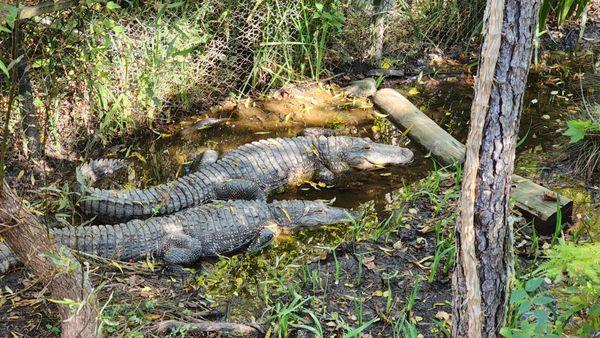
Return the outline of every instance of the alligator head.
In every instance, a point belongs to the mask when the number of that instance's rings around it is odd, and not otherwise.
[[[368,138],[348,137],[341,136],[339,137],[330,137],[325,140],[327,146],[322,148],[323,156],[326,167],[336,173],[342,172],[352,168],[361,170],[365,170],[381,168],[387,166],[399,166],[406,165],[412,162],[414,155],[412,151],[406,148],[385,144],[377,143]]]
[[[360,213],[343,208],[331,206],[324,202],[318,201],[291,200],[289,201],[274,201],[272,204],[273,209],[272,211],[276,219],[278,225],[286,227],[312,227],[350,222],[359,217]]]

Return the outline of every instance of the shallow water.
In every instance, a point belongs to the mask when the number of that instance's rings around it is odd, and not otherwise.
[[[364,118],[375,113],[374,108],[364,102],[357,111],[349,110],[346,103],[333,102],[337,98],[336,89],[329,89],[333,95],[325,96],[322,89],[311,99],[311,92],[301,94],[301,100],[310,101],[323,100],[329,102],[325,112],[314,109],[313,114],[328,114],[337,107],[346,114],[349,112],[361,117],[348,122],[342,117],[337,119],[323,118],[322,127],[346,128],[353,135],[368,136],[382,142],[405,145],[415,152],[415,160],[409,167],[387,168],[371,172],[352,172],[340,177],[332,187],[318,189],[308,184],[271,197],[278,199],[335,199],[334,205],[345,207],[354,207],[363,202],[374,200],[377,207],[386,203],[385,195],[407,184],[426,176],[435,166],[434,162],[428,155],[426,150],[402,137],[401,132],[380,117]],[[157,184],[189,171],[189,162],[209,147],[222,153],[245,143],[271,137],[290,137],[298,134],[303,128],[302,123],[274,123],[264,130],[248,127],[252,111],[258,116],[257,123],[261,123],[268,115],[251,105],[251,109],[245,109],[242,121],[231,120],[219,126],[207,129],[195,130],[186,129],[194,122],[193,118],[171,127],[172,136],[160,138],[151,142],[140,144],[133,148],[147,161],[136,166],[142,172],[140,181],[146,184]],[[554,150],[565,138],[561,136],[568,117],[576,111],[579,86],[571,77],[551,70],[543,73],[532,72],[523,104],[524,108],[519,135],[520,145],[517,150],[518,154],[539,154]],[[431,80],[415,84],[401,85],[384,83],[384,87],[390,85],[399,90],[411,101],[462,142],[466,140],[471,102],[473,97],[472,78],[468,73],[435,81]],[[299,104],[292,99],[287,99],[290,103],[281,104],[279,100],[262,100],[262,106],[276,105],[280,107],[304,107],[305,103]],[[529,167],[521,166],[517,159],[516,173],[526,173]],[[224,113],[219,117],[230,117],[232,113]],[[320,119],[314,117],[312,127]]]

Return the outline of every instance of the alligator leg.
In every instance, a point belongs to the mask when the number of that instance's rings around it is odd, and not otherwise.
[[[252,241],[248,249],[252,252],[256,252],[261,250],[270,244],[274,239],[276,234],[273,230],[269,228],[264,228],[266,229],[261,230],[257,237]]]
[[[219,184],[214,185],[214,194],[216,199],[229,200],[234,200],[238,199],[249,200],[266,201],[266,195],[262,188],[252,181],[240,179],[232,179]]]
[[[167,264],[171,266],[181,266],[190,265],[197,261],[201,256],[201,245],[199,241],[188,235],[184,234],[170,234],[161,240],[159,247],[159,253]]]
[[[209,164],[214,163],[218,160],[219,154],[216,150],[208,149],[203,153],[199,163],[201,167]]]
[[[332,182],[335,178],[335,174],[324,166],[318,168],[315,175],[315,179],[328,183]]]

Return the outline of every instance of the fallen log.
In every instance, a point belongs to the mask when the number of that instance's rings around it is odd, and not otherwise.
[[[458,163],[462,164],[465,157],[465,146],[437,124],[397,91],[389,88],[377,90],[373,98],[375,105],[390,117],[392,121],[406,129],[409,137],[427,149],[441,162],[447,165]],[[560,209],[561,221],[571,220],[573,201],[563,196],[558,196],[552,191],[546,188],[518,175],[511,175],[512,183],[511,198],[514,202],[516,207],[522,211],[527,218],[534,219],[537,231],[544,234],[554,233],[557,222],[557,217]]]

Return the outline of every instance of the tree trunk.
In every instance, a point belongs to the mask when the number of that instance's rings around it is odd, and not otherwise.
[[[52,294],[52,298],[56,300],[69,300],[74,308],[70,308],[68,304],[58,305],[60,317],[63,321],[62,326],[62,337],[95,337],[97,332],[97,325],[98,307],[93,294],[91,284],[87,277],[87,272],[83,271],[79,262],[71,254],[63,255],[56,251],[45,226],[39,222],[35,215],[25,208],[20,199],[5,182],[0,200],[0,222],[3,226],[0,232],[8,245],[19,258],[44,284],[48,284]],[[48,257],[48,254],[59,259],[54,261]]]
[[[10,136],[9,124],[13,110],[13,104],[18,90],[26,99],[24,108],[26,116],[35,119],[35,111],[31,89],[26,69],[24,54],[18,65],[11,70],[10,83],[10,90],[4,124],[2,128],[2,143],[0,149],[0,235],[5,239],[6,243],[24,264],[48,287],[54,300],[65,303],[57,305],[62,323],[62,337],[95,337],[98,332],[97,318],[98,314],[98,307],[87,272],[83,271],[80,263],[69,253],[57,252],[46,227],[25,207],[23,202],[6,183],[4,170],[8,143]],[[21,31],[19,21],[15,21],[11,36],[11,60],[17,61],[19,52],[23,51],[20,35]],[[35,141],[39,141],[37,132],[37,124],[30,129],[32,121],[27,121],[27,130],[34,132]],[[34,145],[39,151],[39,142]],[[20,2],[16,1],[14,5],[18,6]]]
[[[385,37],[385,33],[387,26],[387,22],[386,22],[390,15],[396,4],[396,0],[380,0],[378,5],[377,3],[375,7],[376,13],[374,13],[375,17],[374,27],[373,42],[371,60],[371,64],[381,68],[381,60],[383,53],[383,46]]]
[[[27,139],[27,152],[30,159],[36,160],[40,160],[42,153],[42,145],[40,139],[38,117],[34,103],[34,98],[29,75],[30,67],[28,64],[27,56],[23,47],[22,43],[19,52],[21,59],[18,66],[19,86],[19,95],[21,99],[22,128]]]
[[[511,173],[514,165],[515,148],[524,92],[532,53],[532,48],[539,8],[539,0],[520,1],[516,0],[489,0],[485,12],[483,33],[484,37],[471,115],[471,126],[468,137],[460,206],[460,213],[457,228],[457,263],[453,277],[453,337],[497,337],[505,321],[509,287],[513,269],[512,252],[512,230],[507,221]]]

